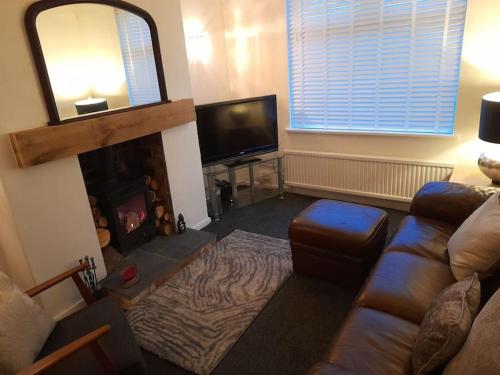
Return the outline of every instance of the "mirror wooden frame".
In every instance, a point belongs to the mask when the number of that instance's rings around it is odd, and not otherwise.
[[[144,10],[136,6],[121,0],[40,0],[30,5],[25,14],[25,25],[35,64],[49,117],[48,125],[59,125],[86,119],[93,118],[116,113],[130,111],[138,108],[142,108],[169,102],[167,92],[162,62],[158,33],[156,25],[151,15]],[[61,6],[90,3],[115,7],[132,13],[144,19],[149,26],[152,42],[160,95],[160,102],[114,110],[110,110],[103,113],[85,115],[67,119],[61,120],[58,112],[54,95],[42,49],[40,40],[36,25],[37,16],[44,11]]]

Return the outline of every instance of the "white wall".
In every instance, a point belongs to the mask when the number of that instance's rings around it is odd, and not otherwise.
[[[211,102],[223,101],[231,98],[227,65],[223,0],[200,1],[196,0],[181,0],[185,39],[189,61],[189,71],[192,85],[193,97],[196,104],[205,104]]]
[[[225,0],[223,6],[226,37],[228,78],[232,98],[239,98],[274,93],[278,95],[280,149],[303,150],[385,156],[433,160],[455,163],[461,168],[467,168],[472,173],[477,171],[476,162],[481,146],[477,139],[477,135],[481,98],[483,94],[500,89],[500,53],[498,47],[498,36],[500,32],[500,2],[496,0],[469,0],[468,12],[466,23],[461,76],[457,102],[455,137],[451,138],[369,135],[347,135],[288,133],[289,122],[287,49],[285,0]],[[198,85],[203,85],[206,92],[213,88],[205,83],[193,82],[194,90]],[[200,23],[209,21],[200,14]],[[204,1],[198,0],[199,5]]]
[[[163,131],[162,135],[173,207],[176,218],[180,212],[185,216],[187,227],[199,229],[210,223],[206,205],[200,154],[197,134],[196,125],[193,121],[192,123]],[[134,3],[149,12],[154,18],[158,28],[169,99],[179,99],[192,97],[188,64],[186,52],[183,25],[179,0],[157,1],[152,0],[148,1],[134,1]]]
[[[17,168],[8,136],[10,132],[46,125],[48,119],[23,24],[24,13],[31,0],[4,1],[0,6],[0,19],[4,32],[0,33],[0,44],[2,51],[0,58],[0,160],[0,179],[5,189],[5,194],[0,190],[0,213],[2,217],[2,230],[0,238],[0,249],[2,253],[0,264],[21,286],[26,287],[39,283],[73,266],[82,255],[90,255],[96,258],[100,277],[105,274],[103,261],[96,234],[77,157],[72,157],[24,169]],[[201,173],[194,123],[176,131],[166,131],[163,135],[168,141],[169,175],[186,177],[184,182],[172,182],[175,191],[180,191],[179,185],[189,186],[181,197],[172,197],[177,211],[185,212],[189,223],[197,224],[207,219]],[[155,19],[158,26],[168,92],[171,99],[190,97],[191,95],[179,0],[136,0],[131,2],[149,11]],[[44,294],[42,302],[49,313],[58,315],[79,301],[79,296],[75,287],[69,282]],[[175,171],[169,164],[175,162]],[[21,248],[24,254],[20,255]]]
[[[0,176],[5,189],[2,205],[11,209],[13,226],[8,229],[10,241],[0,238],[6,261],[16,267],[9,269],[10,274],[16,281],[25,286],[27,280],[32,279],[35,283],[39,283],[75,265],[79,257],[84,255],[95,256],[101,276],[103,275],[104,267],[88,203],[78,160],[74,157],[26,169],[19,169],[16,164],[8,136],[9,132],[45,125],[48,120],[27,40],[23,22],[24,11],[31,1],[23,0],[14,2],[2,2],[0,16],[4,31],[0,36],[0,45],[3,51],[0,58],[0,152]],[[79,300],[77,289],[67,282],[61,286],[44,293],[43,302],[47,310],[55,316]],[[13,262],[12,252],[24,249],[24,256]]]

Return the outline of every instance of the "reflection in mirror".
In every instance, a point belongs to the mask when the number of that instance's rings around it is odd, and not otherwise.
[[[60,120],[72,118],[85,114],[153,103],[161,101],[155,60],[149,27],[145,20],[133,13],[106,5],[88,3],[65,5],[49,9],[40,13],[36,19],[36,26]]]

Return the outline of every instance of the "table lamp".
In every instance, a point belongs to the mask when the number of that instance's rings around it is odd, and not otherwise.
[[[88,99],[78,101],[74,103],[77,111],[78,115],[90,114],[96,112],[105,111],[109,109],[106,98],[93,98],[89,97]]]
[[[487,177],[491,178],[494,184],[500,185],[500,92],[494,92],[484,96],[482,100],[479,133],[479,138],[484,141],[490,143],[491,150],[482,153],[479,158],[478,163],[480,169]]]

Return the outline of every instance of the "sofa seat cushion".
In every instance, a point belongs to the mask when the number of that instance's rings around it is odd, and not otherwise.
[[[360,293],[356,301],[356,306],[371,308],[389,313],[404,319],[420,324],[433,299],[445,288],[455,282],[450,266],[435,260],[413,254],[395,251],[391,251],[383,254]]]
[[[443,222],[426,218],[414,216],[406,216],[402,221],[397,231],[384,251],[386,252],[393,251],[405,252],[432,258],[444,263],[449,264],[449,258],[447,248],[447,244],[449,239],[456,230],[456,226]]]
[[[124,314],[118,304],[109,297],[95,302],[83,309],[59,321],[42,349],[38,359],[40,359],[77,339],[106,324],[111,325],[111,331],[98,340],[104,351],[120,372],[124,374],[146,374],[146,367],[140,349],[136,343],[133,334]],[[87,348],[73,355],[47,371],[47,374],[69,374],[73,375],[88,374],[102,374],[102,368],[89,348]]]
[[[383,374],[388,375],[395,374],[411,374],[412,368],[412,350],[419,331],[419,325],[386,313],[366,308],[357,308],[351,311],[334,343],[325,357],[325,361],[332,364],[348,373],[357,374],[373,375]]]
[[[353,375],[353,372],[349,369],[344,368],[338,365],[322,361],[317,363],[308,371],[308,375]]]

